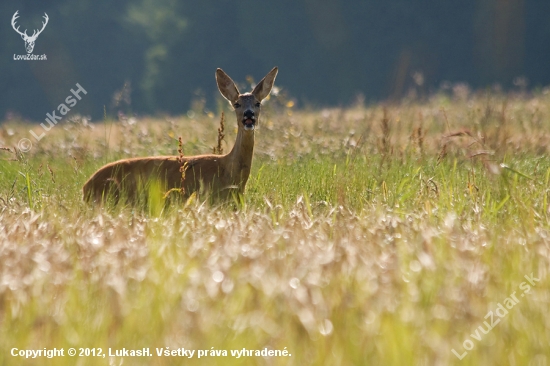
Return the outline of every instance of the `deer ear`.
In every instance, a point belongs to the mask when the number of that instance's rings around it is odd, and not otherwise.
[[[240,94],[238,89],[233,81],[222,69],[218,68],[216,71],[216,79],[219,91],[228,101],[232,103],[232,104],[236,102]]]
[[[278,72],[278,68],[274,67],[255,87],[252,93],[257,99],[261,101],[269,95],[274,84],[274,82]]]

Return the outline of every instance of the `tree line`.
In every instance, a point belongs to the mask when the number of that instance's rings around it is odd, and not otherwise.
[[[550,2],[539,0],[418,0],[293,0],[261,1],[203,0],[199,2],[180,0],[78,0],[30,1],[20,4],[4,2],[0,5],[1,22],[0,43],[0,115],[2,119],[17,117],[41,121],[46,112],[59,104],[77,82],[90,92],[79,105],[79,112],[96,118],[120,112],[142,114],[182,114],[190,108],[194,100],[203,99],[213,108],[217,97],[214,75],[216,68],[221,67],[245,88],[276,65],[281,70],[276,84],[303,105],[335,105],[352,103],[359,94],[368,100],[400,98],[413,89],[420,94],[436,90],[445,82],[466,82],[474,88],[483,88],[497,83],[506,88],[520,83],[535,87],[550,84]],[[48,13],[49,23],[37,39],[33,54],[46,56],[47,60],[15,60],[13,56],[26,54],[24,42],[11,26],[11,17],[19,10],[18,24],[30,34],[40,26],[44,13]]]

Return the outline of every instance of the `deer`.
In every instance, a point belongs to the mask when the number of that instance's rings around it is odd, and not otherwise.
[[[48,23],[49,19],[48,15],[46,13],[43,17],[45,20],[45,22],[42,22],[42,29],[38,30],[34,30],[32,36],[27,36],[27,29],[23,32],[19,31],[19,25],[16,29],[16,21],[19,17],[17,9],[12,18],[11,24],[14,30],[19,34],[20,34],[25,43],[25,47],[28,54],[32,53],[34,48],[36,39],[42,32],[45,28]]]
[[[234,193],[243,194],[251,171],[255,137],[254,133],[259,122],[262,102],[270,93],[279,69],[275,67],[248,93],[241,94],[233,80],[219,67],[216,71],[215,76],[219,92],[231,105],[236,115],[238,127],[236,139],[232,150],[224,155],[209,154],[193,156],[157,156],[122,159],[105,165],[95,172],[83,186],[84,201],[102,203],[111,192],[117,203],[123,192],[129,204],[138,202],[144,190],[144,183],[156,180],[166,193],[174,189],[182,191],[188,197],[195,192],[200,193],[203,189],[209,191],[212,195],[225,200]]]

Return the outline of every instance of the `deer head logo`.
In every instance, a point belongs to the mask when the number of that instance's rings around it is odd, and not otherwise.
[[[35,42],[40,33],[43,31],[47,24],[49,19],[47,13],[42,17],[46,20],[41,24],[43,24],[42,29],[38,30],[34,30],[32,36],[27,36],[27,29],[23,32],[19,31],[19,25],[16,29],[16,19],[19,18],[18,11],[13,15],[11,23],[14,30],[19,34],[20,34],[25,43],[25,47],[28,54],[32,53],[34,48]]]

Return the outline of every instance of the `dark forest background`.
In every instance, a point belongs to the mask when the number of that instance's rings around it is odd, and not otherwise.
[[[232,0],[117,0],[11,1],[0,2],[0,120],[21,116],[28,119],[41,120],[64,100],[77,82],[89,92],[74,109],[98,119],[124,105],[125,113],[148,114],[182,114],[191,107],[193,100],[204,99],[212,107],[218,97],[214,79],[215,68],[221,67],[237,81],[243,83],[249,75],[257,81],[276,65],[280,68],[277,84],[302,105],[326,106],[352,103],[359,94],[369,101],[401,97],[414,87],[422,94],[437,90],[445,82],[464,82],[475,88],[485,88],[497,83],[505,88],[524,87],[535,88],[550,84],[550,0],[279,0]],[[40,28],[44,11],[49,15],[49,23],[36,42],[34,54],[47,54],[47,61],[14,61],[13,54],[26,54],[22,38],[11,28],[11,17],[19,9],[21,30]]]

